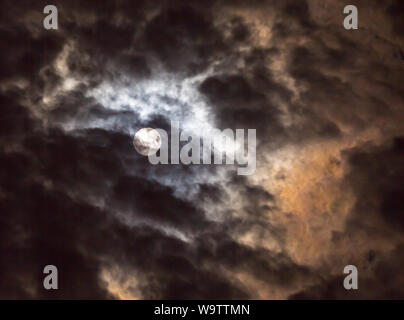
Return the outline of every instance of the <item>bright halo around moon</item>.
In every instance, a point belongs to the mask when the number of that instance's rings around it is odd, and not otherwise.
[[[145,156],[149,156],[154,154],[160,149],[161,145],[161,137],[157,130],[150,128],[143,128],[136,132],[133,142],[133,144],[137,152]]]

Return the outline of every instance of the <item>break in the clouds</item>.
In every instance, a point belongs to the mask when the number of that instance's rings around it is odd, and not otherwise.
[[[59,14],[57,31],[43,28],[43,1],[4,1],[0,5],[0,146],[0,298],[193,299],[404,298],[402,249],[404,244],[403,180],[404,60],[403,7],[400,0],[351,1],[359,10],[359,30],[344,30],[343,0],[181,1],[54,1]],[[238,176],[233,165],[153,165],[133,148],[133,136],[140,128],[160,128],[169,132],[171,121],[178,121],[182,130],[202,135],[216,129],[257,129],[257,169],[252,176]],[[351,263],[359,268],[359,290],[348,291],[343,288],[343,268]],[[44,265],[57,265],[59,273],[59,290],[43,289]]]

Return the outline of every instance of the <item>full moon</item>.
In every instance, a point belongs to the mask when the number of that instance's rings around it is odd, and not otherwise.
[[[147,156],[155,154],[159,150],[161,146],[161,137],[157,130],[150,128],[143,128],[136,132],[133,142],[134,148],[135,146],[136,151],[142,155]]]

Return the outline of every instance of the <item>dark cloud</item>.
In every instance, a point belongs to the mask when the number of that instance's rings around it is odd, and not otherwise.
[[[217,52],[223,51],[224,45],[221,34],[214,26],[209,12],[200,8],[194,8],[191,6],[185,6],[173,7],[169,6],[161,11],[160,14],[150,21],[146,27],[144,35],[144,41],[154,54],[156,54],[169,70],[185,71],[193,73],[197,73],[203,71]]]
[[[221,76],[216,76],[208,78],[201,84],[200,89],[210,100],[212,104],[216,106],[215,114],[218,123],[218,127],[222,129],[229,128],[255,128],[261,135],[265,136],[267,131],[274,132],[279,136],[283,129],[279,122],[279,111],[258,88],[263,88],[263,91],[270,94],[273,91],[289,98],[289,92],[285,89],[273,82],[264,75],[257,75],[257,78],[249,81],[241,75],[225,75]]]
[[[392,1],[391,5],[388,7],[387,11],[390,16],[391,16],[392,20],[393,30],[396,34],[397,36],[401,36],[402,37],[404,33],[404,6],[402,2],[395,0],[396,1]]]
[[[350,174],[346,177],[347,183],[351,184],[357,196],[357,201],[355,209],[356,215],[351,218],[350,223],[362,225],[364,215],[370,218],[374,215],[374,218],[381,218],[381,221],[389,225],[388,229],[396,229],[401,232],[404,226],[403,215],[402,217],[404,189],[401,182],[404,174],[404,164],[403,160],[404,146],[402,137],[397,137],[391,142],[391,146],[375,148],[376,150],[369,148],[350,151],[349,158],[351,169]],[[383,229],[387,226],[378,224]]]
[[[320,299],[345,299],[372,299],[383,300],[387,299],[392,300],[401,300],[404,294],[402,287],[403,285],[400,275],[400,271],[403,266],[403,261],[401,253],[402,246],[399,246],[389,255],[373,263],[371,271],[367,271],[364,269],[359,269],[359,274],[363,275],[359,277],[358,284],[359,290],[352,290],[348,291],[344,289],[343,285],[344,275],[335,276],[321,281],[319,285],[309,288],[302,292],[296,293],[289,298],[295,300]]]
[[[63,44],[63,41],[60,36],[53,34],[45,34],[38,38],[34,39],[31,36],[26,30],[2,29],[1,32],[1,41],[0,46],[8,51],[2,55],[1,64],[2,73],[1,78],[5,78],[17,76],[30,77],[34,77],[42,67],[54,59],[56,55],[60,50]]]

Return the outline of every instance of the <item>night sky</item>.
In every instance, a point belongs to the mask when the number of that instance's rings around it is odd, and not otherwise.
[[[0,299],[369,299],[404,298],[404,2],[400,0],[186,0],[154,0],[118,1],[96,0],[64,1],[3,0],[0,7]],[[132,146],[135,133],[143,127],[169,129],[171,120],[200,133],[210,128],[257,129],[257,169],[252,176],[239,176],[232,165],[153,165]],[[343,9],[348,3],[358,6],[359,30],[345,30]],[[344,266],[356,265],[359,273],[359,290],[344,290]],[[43,25],[45,4],[57,5],[59,30],[46,30]],[[44,266],[56,265],[59,277],[59,290],[44,290]]]

